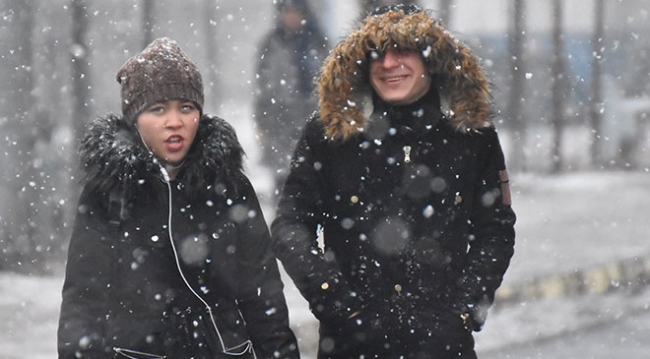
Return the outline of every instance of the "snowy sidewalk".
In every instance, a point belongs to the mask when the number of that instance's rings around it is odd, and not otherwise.
[[[571,174],[557,177],[515,176],[513,183],[513,205],[518,215],[515,255],[501,287],[497,293],[497,302],[491,310],[484,330],[476,335],[478,352],[496,352],[501,347],[516,345],[561,335],[589,326],[595,326],[649,308],[650,260],[650,222],[647,217],[647,210],[650,206],[650,174],[641,172]]]
[[[497,293],[498,300],[504,302],[572,296],[584,294],[601,294],[627,287],[647,284],[650,277],[650,247],[647,243],[650,236],[650,222],[647,217],[647,210],[650,206],[650,173],[617,172],[613,173],[600,173],[576,174],[554,177],[520,176],[513,180],[513,205],[518,215],[515,255],[501,287]]]
[[[45,277],[29,276],[0,272],[0,359],[17,359],[21,358],[40,359],[56,358],[56,334],[63,279],[59,277]]]

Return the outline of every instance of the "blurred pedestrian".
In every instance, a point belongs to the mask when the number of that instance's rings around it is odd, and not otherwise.
[[[515,214],[511,208],[509,186],[504,157],[491,116],[488,82],[472,51],[433,20],[429,13],[413,5],[390,5],[377,8],[349,36],[341,41],[325,60],[318,83],[320,103],[318,112],[308,121],[297,146],[272,229],[275,251],[321,325],[318,358],[476,358],[472,331],[479,331],[513,254]],[[324,249],[319,248],[319,235],[323,239]]]
[[[277,264],[271,248],[270,236],[253,188],[242,169],[243,150],[232,127],[223,119],[203,114],[204,95],[201,75],[195,65],[172,39],[162,38],[154,41],[141,53],[129,59],[118,71],[117,80],[121,84],[122,116],[109,115],[92,122],[80,145],[84,184],[69,248],[58,333],[59,358],[223,358],[299,358],[297,343],[288,323],[288,314]]]
[[[317,99],[314,89],[314,79],[329,49],[328,41],[311,9],[307,0],[275,0],[276,24],[264,38],[259,47],[260,52],[258,57],[254,114],[262,149],[262,162],[272,171],[276,191],[281,187],[287,174],[292,153],[305,120],[317,108]]]

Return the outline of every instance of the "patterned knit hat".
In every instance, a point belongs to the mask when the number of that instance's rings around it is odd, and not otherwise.
[[[178,46],[177,42],[168,38],[160,38],[155,40],[150,44],[139,54],[127,60],[117,73],[117,80],[121,85],[122,110],[125,121],[130,125],[134,124],[139,114],[149,106],[157,102],[176,99],[188,100],[194,102],[202,112],[204,97],[202,78],[197,67]]]

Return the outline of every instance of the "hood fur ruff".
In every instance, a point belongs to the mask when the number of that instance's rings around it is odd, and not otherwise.
[[[429,71],[437,80],[433,84],[439,86],[442,102],[448,104],[448,114],[451,119],[451,124],[461,131],[491,126],[488,119],[491,115],[489,85],[483,71],[471,50],[455,38],[424,11],[409,15],[400,10],[367,17],[358,29],[337,45],[324,62],[318,82],[320,119],[326,125],[326,134],[331,138],[346,138],[364,129],[368,116],[363,109],[369,105],[372,89],[368,78],[370,52],[395,46],[401,50],[420,52]]]
[[[160,166],[154,156],[143,144],[138,134],[133,131],[121,117],[110,115],[95,120],[90,124],[80,144],[81,165],[84,175],[82,179],[92,187],[105,193],[113,193],[115,189],[122,197],[127,199],[136,194],[147,180],[161,178]],[[221,118],[202,115],[195,140],[187,156],[182,173],[186,190],[191,194],[204,193],[211,188],[216,189],[216,185],[221,184],[230,189],[239,173],[243,173],[243,160],[244,152],[231,125]]]

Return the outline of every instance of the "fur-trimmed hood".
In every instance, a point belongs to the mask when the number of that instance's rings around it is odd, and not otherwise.
[[[395,46],[402,50],[420,52],[429,71],[436,80],[433,85],[438,87],[443,103],[448,107],[447,114],[451,119],[450,123],[461,131],[490,126],[489,119],[491,115],[489,85],[483,71],[471,50],[455,38],[424,10],[406,16],[403,10],[395,9],[380,15],[372,15],[365,18],[358,28],[335,47],[323,64],[318,82],[320,119],[325,124],[327,135],[332,138],[346,138],[363,130],[367,124],[372,90],[368,77],[370,56],[371,51],[379,51]]]
[[[80,144],[80,161],[83,174],[82,181],[95,189],[105,193],[113,193],[117,190],[123,198],[127,199],[139,192],[149,180],[161,178],[160,165],[151,152],[143,144],[141,139],[131,126],[129,126],[123,118],[112,115],[95,120],[90,124]],[[196,136],[179,175],[189,196],[202,194],[211,189],[217,190],[217,185],[221,184],[229,188],[236,184],[236,177],[243,172],[243,160],[244,152],[231,125],[221,118],[202,115]]]

